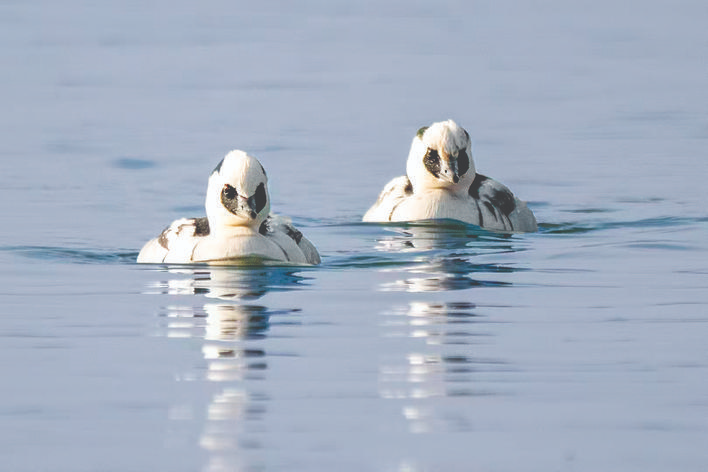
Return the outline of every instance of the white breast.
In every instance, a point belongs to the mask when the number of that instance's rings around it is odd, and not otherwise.
[[[411,188],[407,177],[400,177],[393,180],[385,187],[378,200],[364,216],[363,221],[376,222],[392,221],[397,222],[443,219],[452,219],[479,226],[487,230],[512,233],[517,232],[534,232],[538,229],[534,215],[524,202],[516,198],[506,186],[485,176],[478,175],[470,189],[458,193],[442,188],[431,188],[415,191]]]
[[[268,238],[246,227],[237,227],[233,230],[219,234],[211,234],[196,244],[192,257],[192,262],[211,262],[228,260],[243,257],[259,257],[279,261],[287,261],[286,255],[280,247]]]
[[[320,264],[320,256],[312,243],[283,218],[269,218],[267,226],[258,231],[243,226],[218,228],[218,231],[199,235],[197,229],[199,219],[181,219],[174,222],[157,238],[150,240],[142,249],[138,257],[138,263],[167,263],[182,264],[199,262],[218,263],[245,257],[254,257],[298,264]]]
[[[469,197],[461,197],[453,194],[445,190],[431,190],[412,195],[401,201],[392,213],[390,221],[409,221],[439,219],[453,219],[466,222],[472,224],[479,225],[479,220],[476,213],[474,204]]]

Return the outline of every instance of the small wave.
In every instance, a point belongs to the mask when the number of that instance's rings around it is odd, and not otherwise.
[[[467,258],[483,254],[512,252],[525,249],[522,237],[493,233],[474,226],[452,221],[445,221],[440,224],[428,222],[410,223],[341,223],[330,225],[339,233],[345,232],[347,239],[354,238],[355,246],[348,251],[344,250],[333,256],[325,254],[323,258],[323,267],[336,269],[369,268],[392,269],[414,267],[422,263],[443,258]]]
[[[399,257],[391,257],[379,254],[355,254],[349,255],[330,257],[325,257],[323,263],[323,267],[337,269],[364,268],[389,268],[404,267],[412,264],[411,260],[403,259]]]
[[[357,244],[358,248],[342,248],[335,253],[323,254],[323,263],[319,268],[328,269],[379,268],[402,268],[420,263],[422,259],[459,256],[472,257],[477,255],[520,251],[525,250],[530,240],[524,235],[511,235],[489,232],[478,227],[452,221],[435,224],[428,222],[375,224],[369,223],[332,221],[315,223],[311,221],[311,225],[320,227],[320,232],[327,228],[337,228],[336,232],[344,229],[350,238],[359,239],[366,242],[364,246]],[[36,260],[86,264],[134,264],[138,254],[136,250],[120,249],[76,248],[53,246],[29,246],[0,246],[0,251]],[[618,229],[649,228],[668,228],[708,223],[706,216],[698,218],[667,216],[625,221],[539,223],[539,235],[579,235],[594,232]]]
[[[539,232],[543,234],[551,234],[555,235],[560,234],[566,234],[570,235],[575,234],[582,234],[598,230],[599,228],[589,225],[573,223],[539,223]]]
[[[37,260],[92,264],[119,263],[134,263],[139,252],[124,250],[113,251],[93,249],[83,249],[67,248],[47,246],[9,246],[0,248],[0,251],[2,251]]]
[[[545,234],[582,234],[591,232],[618,229],[653,228],[688,226],[706,222],[708,218],[696,218],[667,216],[665,217],[656,217],[627,221],[599,221],[593,224],[587,223],[568,222],[560,223],[539,223],[539,232]]]

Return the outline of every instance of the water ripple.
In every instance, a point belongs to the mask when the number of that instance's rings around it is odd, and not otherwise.
[[[160,276],[160,280],[151,284],[146,292],[151,294],[180,295],[203,295],[209,298],[214,298],[224,300],[251,300],[260,298],[270,291],[287,291],[299,289],[307,285],[310,279],[300,274],[300,268],[277,266],[266,266],[243,268],[228,266],[214,266],[200,265],[194,266],[173,267],[151,266]]]
[[[69,248],[52,246],[8,246],[4,247],[0,247],[0,251],[14,254],[33,259],[54,262],[61,262],[85,264],[128,263],[134,263],[138,255],[138,251],[124,250],[110,250]]]
[[[322,253],[323,263],[320,268],[329,269],[386,268],[405,267],[418,264],[422,261],[443,258],[465,258],[474,256],[517,252],[526,250],[533,238],[545,235],[582,235],[587,233],[621,229],[652,229],[702,225],[708,222],[708,217],[688,217],[665,216],[623,221],[565,222],[547,222],[539,224],[539,233],[528,235],[508,235],[489,232],[472,225],[449,221],[436,224],[430,222],[377,224],[354,222],[340,222],[308,220],[304,225],[320,234],[328,231],[343,235],[342,241],[348,246]],[[0,251],[36,260],[85,264],[134,264],[139,251],[128,249],[111,249],[52,246],[14,245],[0,247]],[[637,241],[632,243],[658,249],[692,249],[658,241]],[[233,264],[242,267],[263,267],[264,261],[245,258]],[[278,263],[266,263],[269,267],[283,265]],[[601,210],[593,209],[592,213],[605,213]],[[180,265],[168,265],[175,268]]]
[[[703,217],[695,218],[685,217],[666,216],[662,217],[655,217],[636,220],[624,221],[609,221],[589,223],[568,222],[556,223],[539,223],[539,229],[542,234],[581,234],[592,232],[619,229],[637,229],[664,228],[694,225],[707,222],[708,218]]]

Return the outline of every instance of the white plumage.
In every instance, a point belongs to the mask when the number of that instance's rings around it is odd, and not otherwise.
[[[206,262],[214,264],[228,264],[236,259],[251,257],[302,264],[320,264],[320,257],[314,245],[297,230],[287,218],[270,215],[270,202],[265,171],[258,160],[242,151],[236,150],[227,154],[214,170],[209,179],[205,204],[207,216],[200,218],[184,218],[176,220],[157,237],[147,242],[138,255],[137,263],[185,263]]]
[[[384,188],[377,201],[364,215],[363,222],[396,222],[443,219],[453,219],[476,225],[492,231],[509,233],[537,231],[537,222],[531,210],[504,185],[492,179],[477,173],[471,151],[471,141],[468,132],[451,120],[446,120],[420,129],[412,142],[407,163],[407,175],[394,178]]]

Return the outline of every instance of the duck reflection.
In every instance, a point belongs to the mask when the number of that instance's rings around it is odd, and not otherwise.
[[[437,302],[417,301],[384,313],[384,336],[398,338],[415,338],[425,342],[403,356],[393,356],[379,366],[379,393],[382,398],[402,401],[401,414],[407,421],[411,432],[418,433],[436,430],[468,430],[471,420],[462,414],[442,417],[436,413],[427,399],[438,397],[469,397],[493,394],[478,387],[475,382],[483,373],[510,369],[506,362],[495,359],[487,359],[472,355],[469,346],[489,343],[492,333],[484,329],[486,319],[477,313],[477,306],[468,302]]]
[[[209,459],[203,471],[216,472],[240,470],[248,466],[243,455],[236,452],[244,450],[261,449],[262,445],[258,434],[254,434],[254,425],[263,421],[266,410],[267,396],[252,393],[242,388],[226,388],[221,392],[215,395],[208,408],[205,427],[199,441],[200,447],[209,452]]]
[[[269,396],[261,387],[268,372],[268,356],[264,344],[273,326],[296,324],[301,310],[297,308],[273,309],[254,301],[273,291],[296,290],[305,285],[307,280],[291,267],[256,267],[250,268],[212,267],[169,267],[160,269],[162,280],[149,286],[148,292],[172,296],[187,303],[175,303],[163,307],[160,312],[167,337],[201,339],[201,355],[205,362],[204,371],[179,375],[180,380],[204,383],[199,389],[213,392],[204,413],[204,423],[198,445],[208,453],[208,460],[203,470],[213,472],[240,470],[252,470],[244,452],[262,448],[259,432],[265,420]],[[173,417],[177,419],[191,416],[182,406],[176,406],[173,410],[180,414]],[[208,302],[194,304],[195,296],[206,298]]]
[[[509,236],[489,232],[470,225],[451,221],[442,223],[410,223],[403,226],[390,226],[386,227],[388,234],[377,240],[376,250],[387,252],[421,252],[433,250],[459,250],[468,249],[472,243],[479,248],[484,246],[486,250],[505,251],[513,250]]]
[[[462,257],[435,257],[408,267],[404,270],[408,276],[402,279],[381,284],[381,290],[388,291],[427,292],[461,290],[477,287],[497,287],[510,286],[510,282],[499,280],[480,279],[479,275],[486,274],[498,274],[514,272],[515,268],[494,264],[475,264]],[[385,271],[392,271],[392,268]]]
[[[161,315],[166,318],[167,336],[173,338],[199,338],[204,340],[202,352],[207,364],[206,381],[232,381],[262,377],[263,371],[267,368],[265,351],[259,347],[247,347],[245,342],[264,339],[272,323],[272,317],[276,316],[279,323],[293,324],[291,316],[299,313],[300,309],[272,310],[260,305],[210,304],[199,307],[173,306],[165,307]]]
[[[482,317],[476,313],[476,305],[466,302],[446,303],[412,302],[407,306],[389,311],[385,313],[386,321],[384,325],[386,328],[385,337],[400,337],[421,338],[429,345],[461,345],[474,344],[482,341],[487,334],[481,331],[479,327]]]
[[[159,315],[166,318],[167,337],[178,338],[193,337],[207,340],[230,341],[242,339],[262,339],[270,326],[270,315],[277,313],[284,313],[288,311],[271,311],[261,305],[245,305],[221,303],[210,303],[200,306],[189,306],[171,305],[164,307]]]
[[[473,259],[484,255],[514,252],[520,250],[508,236],[490,233],[471,226],[452,222],[448,224],[418,224],[399,227],[386,227],[387,235],[378,239],[376,248],[380,251],[395,253],[419,253],[411,263],[403,268],[406,277],[395,281],[381,284],[380,288],[384,291],[428,292],[441,291],[462,290],[474,287],[506,286],[511,284],[503,280],[490,279],[486,274],[500,274],[514,272],[515,268],[498,264],[472,263]],[[400,272],[400,265],[395,268],[382,269],[382,272]]]
[[[153,293],[175,295],[203,295],[209,298],[218,298],[224,300],[252,300],[260,298],[270,291],[281,291],[294,290],[302,286],[308,279],[298,274],[297,269],[281,267],[267,267],[250,268],[198,266],[193,268],[169,267],[160,270],[170,277],[154,283],[149,286],[147,293]]]
[[[265,380],[268,367],[268,357],[261,341],[265,339],[274,318],[283,319],[300,311],[296,309],[286,310],[272,310],[263,306],[216,303],[203,305],[205,310],[196,312],[197,318],[203,314],[203,339],[202,354],[207,363],[206,381],[219,383],[225,387],[214,394],[208,407],[204,426],[200,439],[200,446],[209,453],[209,461],[204,470],[214,472],[241,469],[235,466],[245,459],[239,451],[258,449],[262,447],[257,425],[265,421],[269,396],[258,388],[258,384]]]
[[[195,307],[185,306],[167,306],[161,315],[166,318],[167,336],[174,338],[193,338],[202,340],[201,353],[206,365],[202,374],[181,376],[186,380],[196,381],[205,384],[199,389],[214,390],[207,405],[201,434],[199,438],[199,447],[208,452],[208,461],[203,470],[213,472],[240,470],[249,466],[241,452],[261,448],[258,432],[254,433],[265,420],[269,396],[258,388],[268,374],[268,356],[263,344],[272,325],[280,323],[293,324],[292,315],[299,313],[299,309],[273,310],[261,305],[218,302]]]

